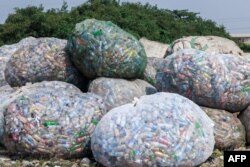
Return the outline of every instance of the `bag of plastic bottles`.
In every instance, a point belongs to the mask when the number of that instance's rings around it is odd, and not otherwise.
[[[164,60],[163,58],[149,57],[148,60],[146,68],[144,72],[144,76],[143,79],[148,82],[154,86],[156,85],[156,79],[157,69],[160,63],[160,62]]]
[[[147,38],[144,37],[139,40],[142,44],[145,50],[147,57],[153,57],[160,58],[164,58],[164,57],[169,46],[168,44],[157,42],[159,41],[152,41],[147,39]]]
[[[157,82],[156,87],[158,91],[171,92],[180,94],[189,98],[199,105],[213,108],[222,109],[232,112],[238,112],[246,108],[250,102],[250,60],[241,57],[228,54],[208,54],[202,51],[191,49],[183,49],[169,56],[163,61],[159,65],[156,77]]]
[[[151,95],[142,96],[138,101],[133,104],[127,104],[113,109],[104,116],[98,124],[92,136],[91,143],[91,148],[95,159],[103,165],[108,166],[147,167],[157,166],[161,167],[168,166],[195,166],[203,162],[212,154],[214,146],[213,121],[202,111],[200,107],[188,99],[177,94],[167,93],[162,92]]]
[[[11,94],[16,90],[12,88],[8,85],[6,85],[1,87],[0,88],[0,143],[2,143],[2,139],[4,131],[4,122],[3,107],[4,106],[6,101],[10,98],[11,98]]]
[[[247,53],[244,53],[244,58],[250,58],[250,53],[249,52],[245,52]]]
[[[75,29],[68,40],[67,49],[73,61],[77,67],[86,77],[91,78],[102,77],[125,78],[138,78],[143,75],[146,66],[147,60],[146,54],[144,49],[140,42],[133,36],[123,30],[116,25],[109,21],[101,21],[93,19],[88,19],[77,24],[76,23]]]
[[[47,82],[37,83],[33,85],[22,87],[24,91],[22,95],[15,98],[15,100],[10,103],[4,113],[5,119],[5,123],[4,128],[5,130],[3,142],[9,152],[13,154],[32,155],[37,155],[46,157],[50,157],[54,156],[70,158],[69,157],[81,156],[90,150],[90,137],[95,128],[96,125],[101,118],[106,112],[106,110],[101,97],[98,96],[91,93],[83,93],[78,89],[70,84],[56,81]]]
[[[19,42],[15,44],[9,45],[5,45],[0,47],[0,87],[8,84],[5,79],[4,72],[6,65],[13,53],[18,49],[24,47],[28,45],[33,44],[35,43],[36,39],[32,37],[29,37],[25,38]]]
[[[235,115],[224,110],[212,109],[213,108],[202,107],[203,111],[213,120],[215,124],[214,128],[215,138],[215,148],[217,148],[221,150],[232,149],[239,148],[245,146],[246,141],[245,136],[246,136],[245,129],[241,122]]]
[[[238,117],[244,126],[246,131],[246,139],[248,146],[250,143],[250,106],[248,106],[244,111],[240,112],[239,116]]]
[[[108,111],[113,108],[132,102],[134,98],[138,98],[144,95],[146,95],[153,94],[157,92],[155,88],[151,85],[145,81],[139,79],[128,81],[130,80],[121,79],[109,78],[105,78],[101,77],[101,78],[96,79],[90,83],[89,90],[89,92],[94,93],[102,97]]]
[[[239,56],[243,56],[245,54],[244,53],[235,42],[226,38],[215,36],[187,36],[189,37],[184,37],[180,39],[175,40],[170,46],[171,47],[168,47],[165,57],[172,54],[173,53],[183,49],[189,49],[189,48],[201,50],[206,52],[207,53],[226,54],[231,54]]]
[[[36,44],[30,45],[26,47],[23,47],[17,50],[12,56],[6,66],[5,73],[5,77],[8,83],[12,86],[22,86],[29,82],[33,83],[37,82],[46,81],[51,81],[56,80],[71,83],[82,89],[86,88],[87,82],[84,78],[76,69],[72,64],[68,56],[64,50],[67,42],[68,41],[55,38],[37,38]]]
[[[5,79],[4,72],[5,67],[11,55],[15,50],[15,48],[13,48],[9,47],[4,46],[0,47],[0,87],[8,84]]]

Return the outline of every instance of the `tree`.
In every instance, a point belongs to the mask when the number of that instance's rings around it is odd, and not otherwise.
[[[176,10],[172,11],[167,9],[160,9],[156,6],[152,6],[148,3],[144,5],[140,3],[120,3],[120,1],[112,0],[88,0],[88,1],[79,6],[68,11],[68,4],[64,1],[60,9],[50,9],[45,12],[43,6],[36,7],[32,6],[20,9],[21,8],[16,8],[15,13],[8,16],[6,22],[2,25],[0,25],[0,45],[14,43],[27,36],[42,37],[54,37],[66,39],[73,29],[75,24],[86,19],[91,18],[102,20],[111,21],[138,38],[143,37],[165,43],[170,43],[174,40],[183,36],[194,35],[215,35],[229,38],[230,37],[223,26],[219,26],[211,20],[205,20],[200,17],[198,13],[189,12],[188,10]]]

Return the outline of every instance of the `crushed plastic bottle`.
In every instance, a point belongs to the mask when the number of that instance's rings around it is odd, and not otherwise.
[[[68,41],[67,48],[68,51],[71,56],[71,58],[78,69],[87,77],[92,79],[98,77],[128,78],[132,79],[142,77],[146,66],[147,60],[145,51],[142,45],[135,37],[128,33],[123,30],[116,25],[109,21],[101,21],[93,19],[87,19],[77,24]]]
[[[135,104],[127,104],[113,109],[106,114],[98,124],[92,136],[91,143],[91,148],[95,159],[103,165],[106,166],[147,167],[156,166],[196,166],[203,162],[212,154],[214,146],[213,122],[204,112],[200,107],[188,99],[177,94],[167,93],[162,92],[151,95],[142,96]]]
[[[10,101],[4,112],[5,118],[3,143],[11,154],[36,155],[47,157],[54,157],[52,156],[67,158],[78,156],[81,156],[89,151],[90,137],[94,130],[97,123],[106,112],[106,110],[101,97],[91,93],[83,93],[77,88],[70,84],[57,81],[48,81],[22,87],[13,93],[20,94]]]
[[[102,97],[108,111],[113,108],[132,102],[134,98],[138,98],[144,95],[147,95],[156,93],[158,91],[154,87],[145,81],[138,79],[134,80],[130,80],[111,78],[106,78],[102,77],[96,79],[91,82],[89,88],[89,92],[94,93]]]
[[[194,49],[183,49],[169,56],[159,64],[156,79],[157,82],[156,87],[158,91],[170,92],[177,93],[186,97],[187,97],[196,103],[202,106],[206,106],[212,108],[223,109],[232,112],[238,112],[246,108],[250,102],[250,59],[244,59],[244,57],[236,56],[228,54],[210,54]]]

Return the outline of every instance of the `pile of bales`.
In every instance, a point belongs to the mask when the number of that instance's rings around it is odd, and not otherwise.
[[[10,154],[18,154],[35,156],[70,158],[87,156],[91,151],[95,160],[105,166],[126,166],[130,167],[151,166],[195,166],[203,163],[210,157],[214,149],[222,150],[239,148],[250,142],[249,108],[250,100],[250,61],[233,41],[219,37],[211,36],[203,37],[193,36],[180,39],[173,42],[167,50],[166,45],[144,39],[140,41],[111,22],[88,19],[77,24],[67,40],[52,38],[25,38],[17,44],[0,46],[0,143],[4,145]]]

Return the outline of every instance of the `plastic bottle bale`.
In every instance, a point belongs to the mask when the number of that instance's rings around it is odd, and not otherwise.
[[[211,119],[202,111],[200,107],[188,99],[177,94],[167,93],[162,92],[157,94],[143,96],[134,104],[127,104],[113,109],[104,116],[98,124],[92,136],[91,143],[91,148],[95,159],[103,165],[106,166],[146,167],[157,166],[161,167],[166,166],[195,166],[203,162],[212,154],[214,146],[213,123]]]
[[[8,84],[5,79],[4,72],[5,66],[7,62],[7,59],[9,58],[0,57],[0,87],[5,85],[9,85]]]
[[[201,50],[206,52],[207,53],[226,54],[231,54],[239,56],[244,56],[244,53],[235,42],[226,38],[215,36],[187,36],[189,37],[184,37],[176,40],[171,44],[170,45],[167,50],[166,53],[165,57],[172,54],[173,53],[183,49],[189,49],[189,48]]]
[[[144,37],[139,40],[142,44],[144,47],[147,57],[153,57],[160,58],[164,58],[166,52],[168,47],[169,47],[169,45],[164,43],[162,43],[155,41],[148,40],[148,39]]]
[[[5,46],[0,47],[0,87],[5,85],[9,85],[8,84],[5,79],[4,72],[4,70],[8,61],[11,56],[15,51],[16,50],[16,46],[9,46],[5,45]]]
[[[35,44],[37,43],[37,38],[30,36],[25,38],[24,38],[18,42],[18,45],[25,46]]]
[[[25,86],[18,88],[13,88],[8,85],[5,86],[0,88],[0,119],[5,117],[3,115],[4,113],[7,109],[8,105],[14,101],[18,98],[23,97],[21,96],[32,94],[36,92],[44,91],[46,89],[55,89],[59,91],[64,91],[66,90],[73,93],[75,92],[77,93],[81,91],[76,87],[70,84],[58,81],[45,81],[40,83],[30,84],[30,83]],[[0,123],[0,129],[4,129],[4,122],[3,119]],[[0,143],[2,143],[3,134],[0,130]]]
[[[76,23],[75,29],[68,40],[67,49],[73,61],[79,70],[87,77],[92,79],[98,77],[128,78],[138,78],[143,75],[146,65],[147,59],[145,51],[143,47],[139,41],[133,36],[123,30],[116,25],[109,21],[101,21],[93,19],[88,19],[77,24]]]
[[[13,53],[18,49],[25,46],[35,42],[35,38],[31,37],[26,37],[28,38],[25,38],[18,43],[10,45],[5,45],[0,47],[0,87],[8,84],[5,79],[4,72],[6,65]]]
[[[189,98],[199,105],[213,108],[222,109],[232,112],[238,112],[246,108],[250,102],[250,61],[241,57],[228,54],[208,54],[202,51],[191,49],[185,49],[168,56],[165,60],[160,63],[156,77],[157,82],[156,87],[158,91],[178,93]]]
[[[53,156],[66,158],[82,156],[90,150],[90,137],[94,130],[96,125],[106,111],[101,97],[90,93],[84,93],[63,89],[61,88],[66,86],[63,83],[62,87],[59,82],[55,87],[44,87],[38,91],[18,97],[15,101],[8,105],[8,107],[4,114],[5,116],[5,123],[4,144],[10,153],[15,154],[29,155],[34,156],[53,157]]]
[[[250,58],[250,53],[249,52],[245,52],[247,53],[244,53],[244,58]]]
[[[160,63],[160,62],[164,60],[163,58],[149,57],[148,60],[146,68],[144,72],[144,76],[143,79],[148,82],[154,86],[156,85],[156,79],[157,69]]]
[[[87,81],[83,77],[76,69],[72,64],[68,56],[64,50],[67,42],[68,41],[55,38],[37,38],[38,41],[36,45],[31,45],[28,47],[23,47],[16,51],[10,59],[6,66],[5,73],[5,77],[8,83],[12,86],[23,86],[28,82],[32,82],[51,81],[55,80],[68,82],[73,84],[77,86],[82,89],[87,86]]]
[[[121,79],[109,78],[105,78],[101,77],[101,78],[96,79],[91,82],[89,88],[89,92],[95,93],[96,94],[102,97],[106,106],[107,110],[132,102],[134,98],[138,98],[144,95],[146,95],[153,94],[157,92],[155,88],[151,85],[145,81],[139,79],[128,81],[130,80]]]
[[[11,98],[11,94],[16,90],[12,88],[8,85],[6,85],[1,87],[0,88],[0,143],[2,143],[2,139],[4,131],[4,117],[3,113],[1,109],[3,105],[4,102],[9,98]]]
[[[245,128],[242,124],[240,120],[234,115],[224,110],[212,109],[213,108],[202,107],[203,111],[205,111],[208,116],[213,120],[215,124],[214,128],[215,136],[215,148],[217,148],[221,150],[231,149],[238,148],[245,146],[246,141],[246,137]]]
[[[238,117],[244,126],[246,131],[246,139],[248,146],[250,143],[250,120],[249,122],[250,118],[250,107],[248,106],[244,111],[240,112],[239,116]]]
[[[0,113],[4,113],[6,110],[9,104],[16,100],[18,98],[25,95],[33,94],[37,92],[41,92],[45,90],[45,89],[49,89],[50,90],[55,89],[59,91],[63,91],[63,93],[66,89],[69,92],[73,93],[77,93],[82,92],[78,88],[74,86],[74,85],[59,81],[42,81],[44,82],[35,83],[33,84],[29,83],[22,87],[16,88],[11,87],[7,85],[3,87],[2,88],[0,93],[2,93],[3,97],[2,95],[0,106]]]

